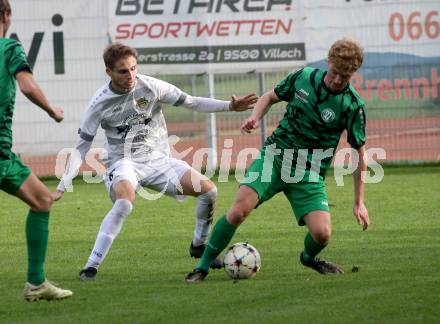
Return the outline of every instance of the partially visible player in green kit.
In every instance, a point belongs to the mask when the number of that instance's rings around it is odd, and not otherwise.
[[[235,201],[225,216],[218,220],[212,232],[205,251],[196,268],[186,276],[186,282],[191,283],[200,282],[207,276],[211,262],[229,243],[238,227],[254,209],[278,193],[283,192],[289,201],[300,226],[307,225],[308,230],[304,242],[304,248],[299,257],[302,264],[313,269],[322,274],[340,274],[344,271],[333,263],[320,259],[316,256],[327,246],[331,236],[331,219],[324,180],[342,132],[346,129],[348,142],[359,154],[359,163],[354,174],[355,194],[353,211],[358,223],[366,230],[370,222],[367,209],[364,204],[364,183],[360,174],[366,170],[365,153],[365,112],[364,103],[349,82],[350,78],[361,66],[363,59],[363,50],[354,40],[342,39],[334,43],[329,50],[327,71],[307,67],[290,74],[273,89],[260,97],[251,115],[241,126],[242,132],[248,133],[257,128],[262,117],[268,112],[271,105],[281,101],[287,102],[286,111],[283,118],[260,152],[260,156],[252,163],[236,195]]]
[[[11,8],[8,0],[0,0],[0,132],[0,189],[23,200],[30,208],[26,221],[26,236],[28,256],[28,272],[24,292],[24,298],[29,301],[63,299],[71,296],[73,292],[56,287],[45,278],[44,264],[48,240],[48,230],[49,214],[52,203],[52,198],[48,189],[12,151],[12,122],[15,100],[17,79],[21,91],[26,97],[45,111],[57,122],[63,121],[63,109],[52,107],[48,102],[45,96],[34,79],[22,47],[16,40],[5,38],[11,19]]]

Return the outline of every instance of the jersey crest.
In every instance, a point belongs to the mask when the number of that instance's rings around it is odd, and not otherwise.
[[[321,117],[322,119],[325,123],[329,123],[333,121],[335,119],[335,115],[334,111],[329,108],[325,108],[321,113]]]
[[[147,108],[148,104],[148,100],[144,97],[140,97],[140,98],[135,99],[137,108],[140,109],[142,109]]]

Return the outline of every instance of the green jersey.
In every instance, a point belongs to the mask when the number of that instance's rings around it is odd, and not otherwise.
[[[16,89],[16,82],[15,75],[19,72],[25,70],[31,72],[31,69],[28,63],[23,49],[19,42],[13,39],[0,38],[0,111],[0,158],[8,158],[12,147],[12,121],[15,101]]]
[[[320,174],[325,174],[331,162],[332,157],[340,139],[342,132],[346,129],[349,143],[353,148],[358,148],[364,145],[366,139],[365,132],[365,113],[364,104],[354,88],[350,85],[340,92],[334,93],[327,88],[324,82],[326,71],[307,67],[290,74],[275,87],[274,91],[281,100],[288,102],[284,116],[273,133],[266,141],[265,146],[275,144],[277,149],[308,149],[311,155],[314,149],[323,150],[333,149],[333,154],[322,161]]]

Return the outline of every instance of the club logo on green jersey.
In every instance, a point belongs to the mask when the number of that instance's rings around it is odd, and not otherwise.
[[[335,118],[335,114],[334,111],[329,108],[325,108],[321,113],[321,116],[324,122],[328,123],[332,122]]]

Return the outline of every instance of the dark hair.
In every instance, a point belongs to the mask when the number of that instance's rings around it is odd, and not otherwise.
[[[115,43],[106,47],[104,51],[103,56],[104,62],[106,67],[111,69],[114,68],[115,63],[120,59],[123,58],[130,56],[137,58],[137,52],[134,48],[124,45],[120,43]]]
[[[0,16],[3,16],[5,13],[9,15],[10,13],[11,15],[11,7],[9,1],[10,0],[0,0]]]

